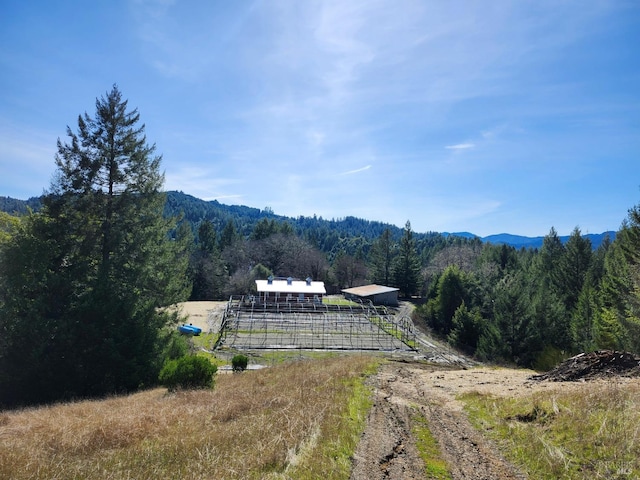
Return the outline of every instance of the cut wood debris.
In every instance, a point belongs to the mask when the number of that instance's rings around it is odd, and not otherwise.
[[[551,381],[584,381],[594,379],[603,379],[615,377],[640,377],[640,357],[628,352],[609,350],[600,350],[588,353],[582,353],[570,358],[563,362],[553,369],[545,373],[531,376],[530,379],[540,381],[546,380]]]

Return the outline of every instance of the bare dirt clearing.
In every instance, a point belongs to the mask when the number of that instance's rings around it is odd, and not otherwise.
[[[416,413],[420,413],[426,420],[430,431],[437,441],[443,458],[447,463],[453,479],[519,479],[528,477],[502,458],[496,446],[474,429],[468,420],[461,403],[456,397],[465,393],[475,392],[496,397],[516,397],[540,393],[549,397],[571,390],[586,394],[600,384],[640,382],[640,358],[620,352],[601,351],[573,357],[544,375],[536,375],[532,370],[482,367],[466,368],[403,362],[390,362],[382,366],[380,371],[371,381],[374,388],[374,404],[369,416],[366,429],[356,452],[351,480],[376,479],[410,479],[425,478],[423,461],[418,455],[412,427]],[[578,381],[566,381],[568,377]]]
[[[177,308],[181,314],[186,317],[186,322],[198,327],[204,332],[209,333],[216,333],[220,325],[215,322],[220,322],[227,304],[227,301],[191,301],[177,304]]]
[[[499,395],[513,395],[524,389],[544,388],[549,384],[533,382],[527,379],[533,372],[525,370],[493,369],[489,368],[458,369],[414,363],[392,362],[384,365],[378,375],[373,379],[374,393],[374,405],[369,415],[367,426],[355,455],[351,480],[380,479],[414,479],[425,478],[424,463],[418,454],[412,430],[412,418],[418,413],[427,420],[429,428],[439,444],[443,458],[447,463],[454,479],[509,479],[526,478],[500,456],[496,448],[473,428],[466,418],[461,405],[455,398],[458,394],[469,391],[477,391]]]

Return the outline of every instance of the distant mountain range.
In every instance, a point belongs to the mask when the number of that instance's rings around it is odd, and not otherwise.
[[[251,228],[254,222],[264,217],[282,220],[288,220],[295,225],[309,226],[310,219],[316,227],[323,223],[333,230],[368,237],[377,236],[387,227],[391,229],[395,236],[400,235],[401,229],[392,225],[350,217],[338,220],[326,220],[321,218],[305,219],[304,217],[292,218],[277,215],[272,212],[244,206],[235,206],[225,205],[215,201],[205,201],[181,192],[169,191],[166,210],[168,214],[176,214],[182,212],[187,220],[197,223],[206,217],[219,225],[230,218],[242,219],[241,223],[247,228]],[[469,232],[459,232],[453,233],[443,232],[439,235],[469,238],[477,237],[483,242],[495,244],[504,244],[519,248],[541,248],[545,236],[529,237],[503,233],[481,237]],[[0,211],[20,215],[26,214],[29,210],[37,211],[41,205],[40,197],[33,197],[27,200],[20,200],[9,197],[0,196]],[[597,234],[586,234],[582,236],[589,239],[594,249],[598,248],[608,236],[612,242],[617,234],[613,230]],[[565,244],[570,236],[559,236],[560,240]],[[435,232],[429,232],[425,234],[416,232],[417,236],[437,234]]]
[[[532,237],[521,236],[505,233],[501,233],[483,237],[479,237],[483,242],[495,244],[505,244],[518,248],[539,248],[543,245],[544,236]],[[607,237],[612,241],[615,239],[616,231],[608,231],[598,234],[583,234],[583,238],[588,238],[591,242],[593,249],[597,249]],[[455,233],[443,233],[446,237],[447,235],[468,238],[473,238],[477,236],[468,232],[459,232]],[[571,236],[559,236],[562,243],[565,244]]]

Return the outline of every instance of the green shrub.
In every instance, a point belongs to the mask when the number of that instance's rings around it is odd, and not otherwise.
[[[165,386],[171,391],[175,391],[179,389],[203,389],[212,388],[214,383],[214,376],[217,371],[217,366],[213,364],[205,357],[188,355],[174,360],[168,360],[163,367],[160,373],[159,378],[160,383]]]
[[[246,370],[248,363],[248,358],[246,355],[240,354],[236,354],[232,359],[232,370],[235,372],[240,372]]]
[[[175,331],[170,333],[169,340],[165,352],[165,358],[170,360],[174,360],[183,357],[189,353],[189,344],[185,336],[179,334]]]

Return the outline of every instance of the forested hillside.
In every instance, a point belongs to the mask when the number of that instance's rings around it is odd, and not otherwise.
[[[456,346],[482,359],[507,361],[529,366],[551,363],[569,353],[596,348],[625,348],[636,352],[640,350],[634,311],[634,268],[637,252],[634,241],[637,222],[632,211],[617,235],[599,237],[597,249],[577,227],[568,238],[560,238],[553,228],[541,241],[541,248],[520,248],[498,243],[484,243],[477,237],[412,232],[410,221],[402,228],[352,217],[336,220],[313,217],[289,218],[277,215],[271,211],[204,201],[180,192],[168,192],[163,215],[180,220],[170,235],[189,245],[187,280],[191,288],[190,300],[222,299],[252,291],[256,279],[271,275],[304,278],[308,276],[325,282],[329,293],[371,282],[399,287],[404,296],[419,297],[424,304],[417,310],[420,322]],[[37,211],[39,203],[32,199],[29,207]],[[26,211],[26,207],[13,203],[15,211]]]
[[[577,229],[566,239],[559,237],[553,228],[542,240],[541,248],[516,248],[507,244],[484,243],[477,237],[413,232],[409,221],[404,229],[351,217],[334,221],[313,217],[287,218],[266,210],[203,201],[180,192],[168,192],[164,216],[180,219],[171,236],[189,245],[187,278],[193,300],[223,299],[252,291],[255,279],[273,275],[315,278],[325,282],[329,292],[372,282],[399,287],[403,296],[420,298],[417,321],[454,345],[479,358],[543,367],[571,353],[598,348],[619,348],[640,352],[636,307],[637,217],[632,209],[621,230],[611,237],[604,236],[597,248]]]
[[[162,308],[183,300],[221,300],[255,291],[255,281],[272,275],[323,280],[329,293],[369,283],[396,286],[404,298],[419,303],[414,321],[475,358],[545,369],[573,353],[601,349],[620,349],[640,353],[640,207],[631,207],[615,237],[606,237],[596,246],[576,227],[565,242],[552,227],[538,248],[518,248],[505,244],[484,242],[478,237],[413,232],[410,221],[402,228],[352,217],[328,220],[315,217],[286,218],[271,211],[202,201],[180,192],[162,193],[163,178],[153,146],[147,146],[137,110],[129,111],[116,86],[106,97],[96,102],[96,117],[80,116],[77,134],[68,129],[69,143],[58,142],[57,173],[48,195],[23,202],[1,197],[0,233],[0,403],[17,404],[129,391],[154,383],[164,360],[180,350],[167,327],[177,318]]]

